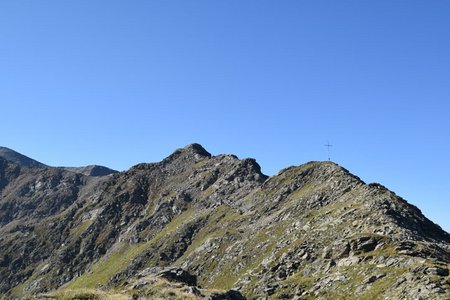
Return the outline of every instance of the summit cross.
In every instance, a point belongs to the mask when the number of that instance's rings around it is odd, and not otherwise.
[[[323,146],[327,147],[328,157],[328,161],[332,160],[330,158],[330,147],[334,146],[332,145],[328,142],[326,142],[328,143]]]

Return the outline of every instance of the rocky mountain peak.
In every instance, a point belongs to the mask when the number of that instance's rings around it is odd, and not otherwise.
[[[194,143],[186,146],[182,148],[176,150],[170,155],[161,162],[166,163],[164,164],[171,163],[177,161],[180,163],[193,163],[199,160],[211,157],[211,154],[207,151],[199,144]]]
[[[209,157],[212,155],[201,145],[197,143],[193,143],[188,145],[183,148],[185,152],[186,151],[191,152],[202,156]]]
[[[171,156],[177,156],[175,157],[184,156],[191,156],[193,155],[197,157],[202,157],[207,158],[211,157],[211,154],[201,145],[197,143],[193,143],[186,146],[182,148],[177,149]]]

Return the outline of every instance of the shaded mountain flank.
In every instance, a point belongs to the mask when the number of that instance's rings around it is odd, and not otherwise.
[[[127,171],[104,176],[92,176],[57,168],[34,168],[0,157],[0,299],[340,299],[450,299],[450,235],[428,219],[414,206],[379,184],[367,184],[334,162],[312,162],[282,170],[277,176],[265,177],[255,159],[239,159],[233,155],[212,156],[201,145],[193,144],[178,150],[160,162],[138,164]]]

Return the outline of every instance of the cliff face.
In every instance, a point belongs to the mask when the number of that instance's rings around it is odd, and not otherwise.
[[[56,289],[105,288],[124,287],[144,276],[151,276],[177,269],[195,278],[195,284],[210,289],[236,290],[219,299],[262,298],[279,299],[398,298],[446,299],[450,297],[450,235],[426,218],[418,209],[378,184],[366,184],[343,168],[331,162],[313,162],[283,170],[277,175],[269,178],[261,173],[259,165],[252,159],[241,160],[231,155],[212,156],[197,143],[178,150],[159,163],[140,164],[127,171],[106,176],[89,176],[60,169],[26,167],[0,158],[0,291],[6,300]]]

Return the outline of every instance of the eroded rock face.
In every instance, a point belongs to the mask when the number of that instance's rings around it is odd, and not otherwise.
[[[218,294],[215,299],[239,299],[244,296],[249,299],[291,299],[296,298],[333,299],[351,296],[357,297],[447,299],[449,295],[450,236],[422,215],[420,211],[379,184],[368,185],[341,167],[331,162],[314,162],[282,170],[278,175],[268,178],[253,159],[241,160],[231,155],[213,156],[197,143],[178,150],[159,163],[140,164],[125,172],[95,177],[53,168],[31,169],[0,158],[0,294],[8,299],[36,293],[61,287],[76,288],[90,285],[108,287],[120,286],[150,270],[166,275],[172,280],[180,279],[195,292],[196,286],[229,290],[228,295]]]

